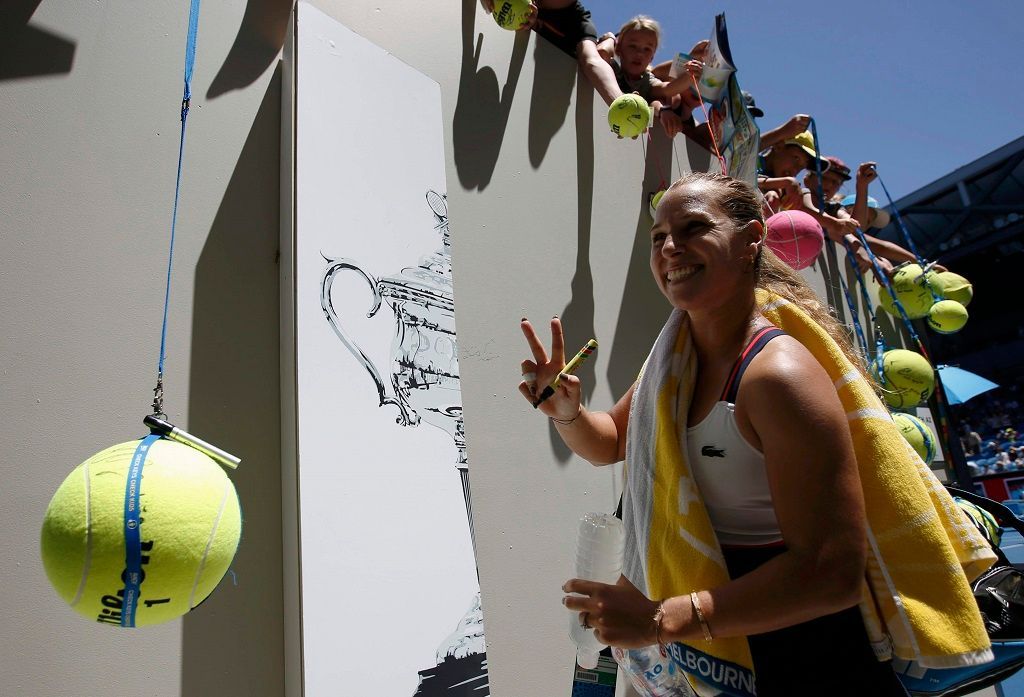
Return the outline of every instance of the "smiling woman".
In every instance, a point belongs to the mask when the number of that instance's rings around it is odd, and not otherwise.
[[[827,312],[804,281],[764,247],[764,227],[758,195],[749,184],[720,175],[693,173],[677,181],[663,196],[651,234],[651,269],[655,281],[674,309],[637,382],[607,413],[582,408],[580,379],[563,373],[554,395],[540,406],[571,450],[597,465],[628,460],[622,515],[627,537],[623,576],[615,586],[573,579],[565,584],[565,605],[604,642],[621,651],[660,643],[700,694],[761,695],[905,695],[889,663],[876,659],[879,631],[868,632],[857,605],[863,598],[867,553],[867,513],[853,431],[858,430],[858,453],[866,442],[885,443],[899,435],[880,404],[843,329]],[[562,372],[565,358],[561,324],[553,319],[550,355],[527,320],[521,325],[534,357],[522,365],[537,381],[519,385],[526,399]],[[962,654],[980,660],[988,649],[978,618],[965,624]],[[850,427],[851,393],[876,416],[870,427]],[[952,588],[966,590],[966,579],[938,568]],[[874,492],[876,472],[869,467],[866,481]],[[891,506],[871,495],[876,511]],[[936,541],[938,559],[950,544]]]

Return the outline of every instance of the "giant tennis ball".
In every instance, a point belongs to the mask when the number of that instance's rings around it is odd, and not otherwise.
[[[920,354],[904,349],[894,349],[884,352],[882,359],[881,375],[876,376],[882,385],[884,399],[889,406],[898,409],[915,407],[929,398],[934,387],[934,372],[930,363]]]
[[[639,95],[631,94],[623,94],[612,102],[609,108],[608,117],[608,122],[612,132],[624,138],[634,138],[647,130],[651,116],[651,109],[647,102]]]
[[[650,201],[650,211],[652,218],[656,216],[656,211],[659,204],[662,198],[665,193],[665,190],[660,190],[654,193]]]
[[[931,272],[922,280],[922,267],[915,263],[907,263],[897,268],[890,281],[892,287],[909,318],[916,319],[926,317],[935,299],[929,285],[935,275]],[[882,308],[898,318],[899,314],[888,291],[883,286],[879,291],[879,303]]]
[[[901,433],[926,464],[930,465],[934,459],[936,443],[932,432],[926,424],[919,418],[909,414],[897,412],[893,414],[893,419]]]
[[[968,320],[968,312],[961,303],[947,299],[936,302],[929,311],[926,323],[935,331],[944,334],[951,334],[961,330]]]
[[[964,306],[968,306],[973,296],[973,288],[971,283],[964,277],[949,271],[945,271],[934,274],[932,283],[942,297],[946,299],[958,302]]]
[[[821,226],[815,218],[805,212],[797,210],[783,210],[769,217],[766,222],[766,231],[765,243],[780,259],[794,269],[799,270],[808,267],[816,260],[822,249],[824,242],[824,234]]]
[[[234,487],[219,465],[198,450],[163,438],[153,443],[142,463],[139,493],[142,579],[134,619],[135,626],[157,624],[188,613],[214,590],[227,570],[238,545],[241,528],[239,501]],[[62,483],[49,504],[42,527],[41,550],[45,572],[56,591],[76,612],[101,623],[121,626],[126,572],[125,512],[128,471],[139,440],[108,447],[79,465]]]
[[[531,8],[529,0],[496,0],[492,14],[497,24],[504,29],[514,31],[519,29],[527,19]]]

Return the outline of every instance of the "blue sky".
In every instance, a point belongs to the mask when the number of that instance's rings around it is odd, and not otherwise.
[[[855,2],[792,2],[788,0],[584,0],[599,31],[614,31],[634,14],[650,14],[663,24],[663,40],[657,59],[668,59],[711,33],[715,14],[725,11],[740,86],[752,92],[766,116],[758,121],[763,131],[773,127],[796,112],[814,116],[824,153],[838,156],[854,169],[862,161],[875,160],[891,194],[897,199],[1024,134],[1024,3],[1017,0],[859,0]],[[881,187],[874,185],[871,193],[882,200]]]

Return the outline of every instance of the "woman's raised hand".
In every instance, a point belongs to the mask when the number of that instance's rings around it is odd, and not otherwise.
[[[564,337],[560,320],[555,316],[551,321],[551,350],[549,355],[530,322],[525,317],[521,323],[521,328],[533,355],[533,360],[525,360],[521,363],[523,379],[519,386],[519,392],[532,404],[546,387],[552,383],[565,366]],[[581,406],[580,379],[572,375],[563,375],[557,388],[552,396],[539,405],[539,411],[554,419],[571,420],[579,414]]]

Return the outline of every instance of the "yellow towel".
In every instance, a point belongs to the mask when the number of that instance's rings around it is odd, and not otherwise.
[[[759,288],[756,299],[764,317],[805,345],[831,377],[848,417],[864,493],[868,527],[869,558],[862,613],[879,659],[895,656],[931,668],[970,666],[992,660],[991,648],[968,582],[994,563],[995,556],[977,530],[962,515],[942,485],[902,437],[884,406],[828,333],[798,307]],[[697,370],[685,312],[673,312],[649,357],[632,400],[627,438],[623,517],[627,535],[624,574],[652,599],[675,596],[724,584],[729,579],[719,546],[686,458],[686,419]],[[675,659],[694,668],[703,681],[728,694],[753,694],[745,689],[752,664],[746,639],[735,637],[673,648]]]

